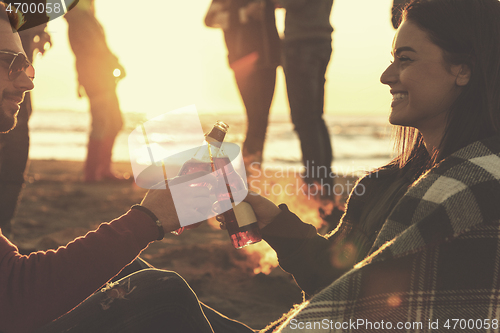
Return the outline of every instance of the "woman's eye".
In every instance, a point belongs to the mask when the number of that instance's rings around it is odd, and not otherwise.
[[[405,56],[398,56],[396,57],[392,60],[390,60],[391,65],[392,64],[396,62],[399,62],[403,63],[412,61],[411,59]]]

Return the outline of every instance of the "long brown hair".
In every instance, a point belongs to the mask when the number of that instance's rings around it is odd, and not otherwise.
[[[402,20],[409,20],[427,32],[432,42],[443,50],[445,62],[455,65],[465,64],[471,69],[470,80],[453,104],[448,115],[445,132],[435,156],[430,156],[425,149],[421,134],[415,128],[400,127],[395,130],[395,146],[398,156],[388,165],[400,169],[407,166],[414,170],[423,171],[463,147],[473,142],[499,134],[500,126],[500,1],[494,0],[413,0],[403,10]]]

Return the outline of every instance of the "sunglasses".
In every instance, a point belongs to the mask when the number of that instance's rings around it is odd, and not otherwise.
[[[8,74],[8,78],[12,81],[19,77],[22,72],[25,72],[28,77],[33,81],[34,80],[35,72],[34,68],[23,53],[17,53],[6,51],[0,51],[0,55],[3,54],[7,55],[12,56],[12,60],[7,60],[7,62],[10,62],[9,67]]]

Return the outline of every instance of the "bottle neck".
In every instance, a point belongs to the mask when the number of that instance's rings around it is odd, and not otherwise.
[[[208,140],[205,140],[203,144],[197,152],[194,157],[194,159],[195,159],[206,162],[211,162],[211,160],[217,157],[224,155],[223,151],[221,149],[221,145],[222,143],[217,141],[213,142],[209,142]]]
[[[211,142],[207,140],[206,141],[208,148],[207,150],[212,159],[223,155],[223,152],[221,148],[222,142],[217,141],[213,141]]]
[[[222,140],[220,141],[213,138],[209,136],[208,135],[205,139],[205,143],[209,144],[211,146],[218,148],[220,148],[222,144]]]

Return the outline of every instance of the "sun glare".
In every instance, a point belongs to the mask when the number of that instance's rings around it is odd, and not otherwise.
[[[222,31],[204,26],[203,19],[210,0],[196,0],[181,2],[152,1],[146,6],[137,6],[137,2],[129,1],[108,0],[96,2],[96,13],[106,32],[108,44],[126,70],[128,76],[118,84],[118,93],[123,111],[143,112],[155,115],[196,103],[199,110],[208,111],[243,113],[243,107],[231,71],[228,66]],[[334,26],[333,42],[334,50],[327,74],[326,97],[326,112],[342,114],[348,113],[369,114],[387,112],[389,103],[389,93],[379,82],[379,77],[386,64],[386,54],[390,46],[394,32],[389,21],[390,0],[370,1],[335,0],[331,20]],[[54,45],[44,56],[36,58],[37,75],[35,95],[35,108],[42,109],[60,108],[86,110],[88,106],[84,99],[78,100],[76,93],[76,80],[74,72],[74,58],[68,44],[66,21],[60,18],[49,22],[49,29]],[[273,112],[289,113],[282,71],[279,70]],[[278,9],[277,18],[279,29],[283,29],[284,12]],[[147,19],[146,11],[155,12],[154,19]]]

